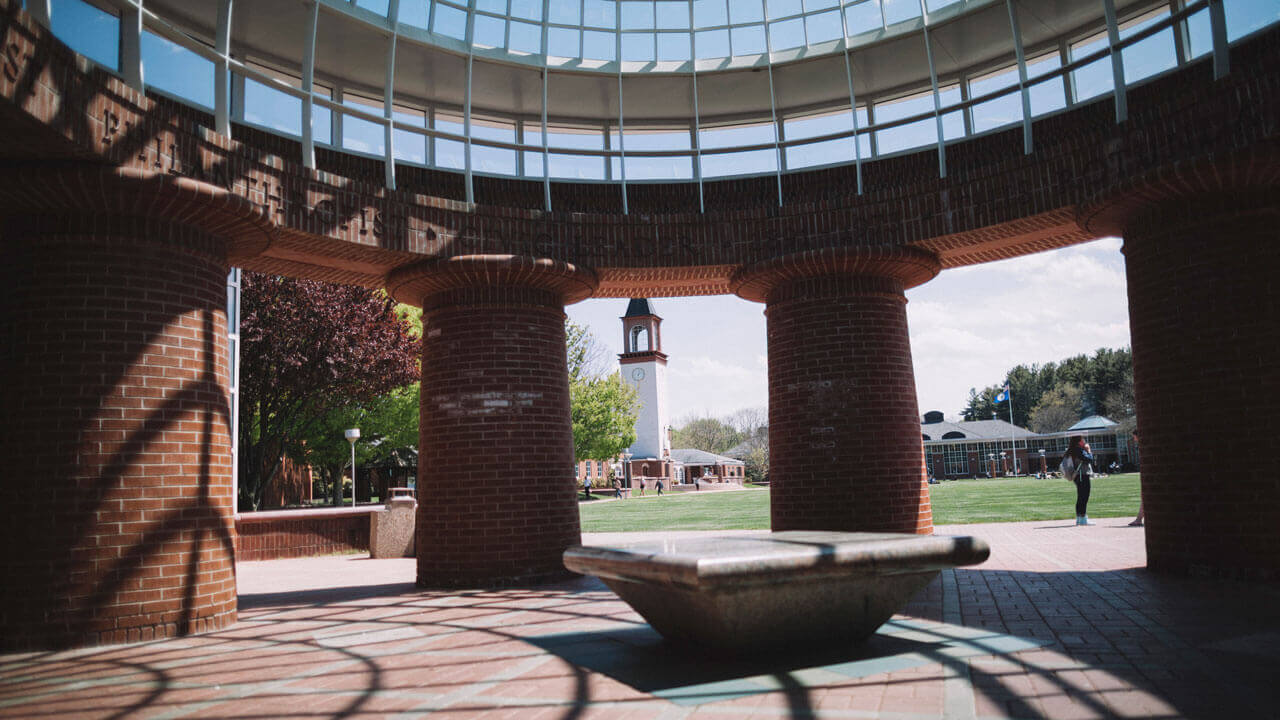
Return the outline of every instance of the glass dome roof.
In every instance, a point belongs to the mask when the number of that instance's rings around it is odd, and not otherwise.
[[[728,176],[775,175],[781,205],[783,174],[936,147],[939,174],[946,176],[946,144],[976,135],[1021,126],[1025,152],[1033,152],[1035,119],[1115,95],[1116,121],[1122,122],[1125,87],[1221,52],[1227,44],[1280,21],[1276,0],[1222,0],[1223,13],[1214,21],[1209,0],[540,0],[86,0],[26,0],[47,7],[54,33],[141,89],[158,91],[212,112],[215,130],[233,136],[236,123],[294,139],[302,164],[317,168],[317,147],[359,156],[394,189],[400,169],[443,170],[462,178],[456,198],[473,201],[473,174],[541,180],[544,199],[520,201],[552,211],[552,185],[560,181],[619,183],[622,213],[627,213],[627,184],[685,182],[696,184],[695,208],[701,208],[703,182]]]

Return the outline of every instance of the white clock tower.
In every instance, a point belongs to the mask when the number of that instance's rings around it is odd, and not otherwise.
[[[667,430],[669,423],[666,383],[667,357],[661,350],[661,318],[656,315],[648,299],[632,298],[622,319],[624,334],[624,351],[619,357],[623,379],[638,390],[640,406],[635,428],[636,440],[628,450],[632,455],[633,477],[669,477],[670,442]]]

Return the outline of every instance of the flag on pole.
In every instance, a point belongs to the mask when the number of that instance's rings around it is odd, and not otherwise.
[[[1003,389],[995,398],[996,403],[1004,402],[1009,399],[1010,392],[1010,388],[1008,384],[1006,384]]]

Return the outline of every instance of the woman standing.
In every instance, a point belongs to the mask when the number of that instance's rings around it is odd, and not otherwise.
[[[1076,515],[1076,525],[1092,525],[1087,516],[1087,506],[1091,489],[1092,463],[1094,459],[1090,447],[1081,435],[1069,438],[1067,454],[1074,460],[1075,470],[1073,480],[1077,488]]]

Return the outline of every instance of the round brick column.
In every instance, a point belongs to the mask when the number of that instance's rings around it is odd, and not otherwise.
[[[737,295],[766,303],[768,333],[771,523],[773,531],[796,530],[884,531],[928,534],[933,530],[905,309],[905,289],[929,280],[940,270],[936,258],[914,250],[869,250],[816,251],[765,262],[739,272],[733,281]]]
[[[1280,410],[1280,190],[1210,194],[1155,204],[1128,217],[1124,234],[1137,409],[1140,434],[1148,564],[1152,570],[1266,578],[1280,578],[1280,438],[1273,427]]]
[[[468,256],[424,263],[393,274],[386,283],[395,298],[423,306],[423,350],[417,535],[418,585],[426,587],[473,587],[543,582],[568,576],[562,562],[562,551],[581,540],[573,467],[573,446],[565,350],[564,305],[587,297],[598,282],[593,273],[562,263],[510,256]]]
[[[0,363],[6,383],[0,413],[0,457],[6,482],[0,603],[0,649],[11,650],[129,642],[221,628],[237,618],[225,311],[228,242],[182,224],[95,215],[5,217],[0,238]]]

